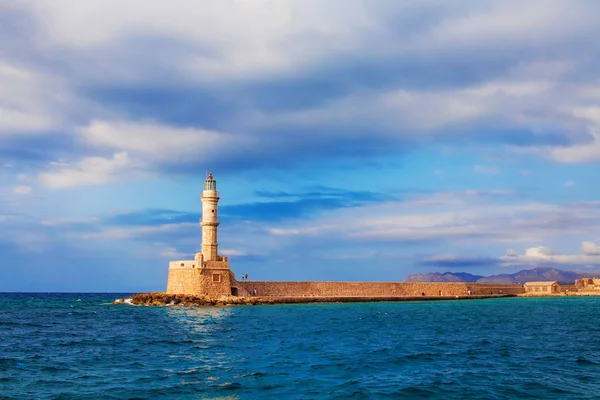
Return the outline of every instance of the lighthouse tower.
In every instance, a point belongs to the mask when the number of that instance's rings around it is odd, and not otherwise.
[[[219,225],[218,208],[219,194],[216,188],[216,184],[211,171],[204,183],[204,189],[201,196],[202,208],[202,217],[200,223],[202,227],[202,238],[201,253],[202,251],[204,261],[218,261],[218,247],[217,230]]]
[[[238,295],[239,286],[230,268],[227,256],[218,255],[218,247],[217,230],[220,223],[218,215],[218,204],[220,197],[212,173],[210,173],[204,183],[204,187],[200,197],[202,204],[202,216],[200,223],[202,230],[202,238],[201,251],[195,254],[194,260],[185,260],[171,261],[169,265],[169,274],[167,288],[167,294],[205,295],[215,298],[222,296]]]

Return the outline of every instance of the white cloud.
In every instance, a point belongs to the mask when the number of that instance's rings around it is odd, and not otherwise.
[[[580,246],[581,254],[558,254],[549,247],[541,246],[526,249],[524,256],[515,253],[507,254],[500,258],[504,266],[531,265],[543,265],[554,264],[576,266],[596,266],[600,265],[600,246],[593,242],[585,241]]]
[[[20,195],[27,195],[31,194],[33,190],[31,186],[15,186],[17,187],[13,187],[13,193]]]
[[[576,185],[576,183],[570,180],[568,182],[567,180],[564,184],[565,187],[571,187]]]
[[[480,193],[468,192],[447,192],[405,201],[393,201],[386,203],[338,210],[316,221],[297,220],[284,222],[279,225],[269,227],[269,233],[282,237],[299,238],[310,236],[344,238],[348,240],[397,242],[416,241],[435,241],[451,245],[462,245],[467,241],[472,244],[508,244],[544,242],[563,238],[567,231],[571,237],[585,237],[600,235],[600,208],[591,203],[548,204],[538,202],[506,203],[506,193]],[[537,254],[547,254],[549,250],[536,247]]]
[[[0,60],[0,113],[0,135],[13,135],[27,133],[39,133],[44,130],[55,128],[61,124],[64,114],[62,110],[70,101],[70,96],[61,83],[62,79],[26,69],[25,67],[12,65]]]
[[[480,2],[478,7],[469,6],[470,12],[458,14],[457,18],[448,18],[432,29],[429,35],[424,37],[421,43],[425,45],[433,43],[440,48],[458,47],[468,45],[489,46],[498,50],[508,43],[520,42],[524,45],[542,45],[548,42],[575,37],[583,29],[594,29],[594,19],[588,7],[573,7],[571,2],[560,0],[533,0],[526,3],[505,0]]]
[[[547,258],[551,257],[555,255],[555,253],[551,248],[542,246],[537,246],[539,247],[529,248],[527,249],[525,255],[526,257],[541,258]]]
[[[586,143],[573,145],[566,147],[552,147],[548,149],[539,149],[537,151],[558,162],[568,164],[572,164],[596,162],[600,161],[600,131],[596,129],[600,128],[600,124],[594,123],[594,126],[598,126],[598,128],[589,130],[593,139]]]
[[[249,254],[243,250],[231,248],[228,249],[224,249],[220,250],[220,254],[221,253],[228,256],[245,256]]]
[[[515,0],[483,1],[452,4],[442,0],[421,1],[417,4],[410,2],[376,2],[367,6],[360,0],[332,0],[327,2],[307,0],[206,1],[193,5],[184,0],[174,0],[168,3],[157,0],[131,0],[125,5],[115,0],[88,0],[84,4],[65,0],[57,0],[51,3],[16,2],[15,7],[27,9],[44,28],[43,35],[50,45],[69,49],[98,51],[134,38],[163,37],[187,43],[191,49],[189,56],[177,61],[183,72],[192,72],[208,80],[228,77],[265,75],[312,65],[318,60],[335,59],[341,55],[368,54],[368,58],[380,58],[391,55],[426,56],[439,51],[490,50],[495,53],[511,47],[526,48],[576,39],[585,31],[593,37],[597,27],[593,5],[581,3],[577,7],[566,1],[530,1],[525,4]],[[133,69],[130,73],[133,77],[137,71]]]
[[[583,255],[590,256],[600,256],[600,246],[593,242],[589,241],[583,241],[580,247],[580,250]]]
[[[581,107],[576,104],[580,102],[591,101],[596,102],[600,101],[600,90],[596,87],[596,93],[591,94],[583,88],[580,88],[575,96],[570,96],[571,104],[565,104],[563,112],[570,116],[574,120],[578,120],[583,127],[578,129],[586,134],[586,138],[568,146],[541,146],[525,148],[524,150],[533,153],[541,155],[556,162],[566,164],[570,164],[591,163],[600,161],[600,107]]]
[[[186,256],[190,256],[188,255],[190,254],[181,252],[176,249],[172,247],[168,247],[159,251],[158,254],[162,257],[167,258],[171,260],[181,260],[185,259]]]
[[[39,46],[64,50],[66,62],[80,79],[88,84],[94,81],[156,83],[156,71],[166,69],[187,85],[199,79],[212,85],[215,81],[242,78],[250,80],[294,74],[336,61],[358,57],[381,62],[436,59],[450,54],[497,54],[498,48],[523,54],[527,48],[556,45],[565,41],[596,36],[595,6],[582,4],[576,7],[565,1],[542,2],[490,1],[450,5],[446,2],[429,0],[416,5],[409,2],[382,2],[366,7],[363,1],[351,0],[323,2],[306,0],[254,1],[208,1],[194,6],[183,0],[175,0],[167,5],[157,0],[132,0],[125,6],[113,0],[91,0],[78,4],[65,0],[57,0],[51,4],[18,2],[10,6],[26,10],[43,28],[43,36],[31,35]],[[388,134],[400,136],[403,126],[431,130],[483,120],[533,128],[552,125],[557,114],[574,107],[583,100],[594,101],[588,85],[564,87],[558,79],[578,69],[567,51],[552,60],[523,57],[500,76],[468,87],[430,90],[411,90],[403,85],[385,90],[361,90],[311,110],[238,116],[259,121],[244,121],[257,129],[284,121],[304,123],[339,123],[347,120],[349,126],[384,128]],[[149,61],[145,49],[135,41],[144,38],[154,38],[185,47],[183,52],[160,57],[160,63]],[[179,129],[140,123],[109,123],[98,119],[87,128],[91,140],[97,139],[94,130],[133,129],[151,125],[152,129],[183,133]],[[145,143],[109,136],[103,143],[125,145],[115,151],[149,150]],[[36,74],[8,64],[3,73],[17,80],[33,80]],[[9,109],[13,123],[22,125],[36,121],[18,106]],[[210,147],[214,132],[198,130],[194,133],[203,139],[202,145]],[[133,65],[118,56],[134,54]],[[40,129],[49,122],[43,121],[27,129]],[[44,98],[43,105],[57,103],[55,98]],[[37,92],[25,94],[28,102],[36,98]],[[175,140],[166,146],[165,153],[179,142]],[[127,46],[135,46],[139,51],[131,52]],[[581,111],[575,118],[587,118]],[[44,111],[43,117],[56,115]],[[87,117],[99,117],[88,111]],[[44,87],[46,93],[57,93]]]
[[[88,142],[101,148],[107,148],[136,156],[148,162],[166,162],[177,163],[194,161],[199,162],[204,161],[208,163],[211,159],[238,153],[246,153],[253,144],[253,139],[247,136],[241,137],[214,131],[191,128],[180,128],[149,122],[114,122],[95,120],[88,126],[80,130],[80,134]]]
[[[42,220],[40,221],[41,225],[46,226],[65,226],[77,224],[83,224],[88,225],[97,224],[100,220],[96,217],[64,217],[62,218],[58,218]]]
[[[424,263],[439,264],[450,264],[454,263],[458,264],[477,263],[482,263],[488,261],[487,259],[481,257],[473,256],[465,256],[454,254],[437,254],[425,258],[420,261]]]
[[[114,0],[101,1],[89,0],[85,4],[62,0],[51,4],[23,2],[20,7],[27,8],[44,28],[45,39],[55,46],[75,49],[80,52],[109,51],[111,47],[135,38],[150,37],[162,37],[187,44],[188,54],[176,60],[176,72],[209,82],[219,79],[269,74],[309,64],[316,59],[357,49],[361,46],[360,34],[378,30],[376,21],[362,2],[352,0],[334,1],[327,4],[305,0],[255,1],[206,1],[195,5],[183,0],[175,0],[167,4],[157,0],[131,0],[126,5]],[[99,60],[103,68],[109,67],[113,74],[124,75],[133,80],[140,71],[133,68],[120,67],[115,63]],[[369,7],[373,11],[379,7]]]
[[[79,132],[89,143],[118,152],[127,152],[134,160],[166,162],[211,161],[212,157],[245,156],[244,147],[269,154],[274,138],[263,135],[284,126],[297,128],[299,140],[319,145],[324,137],[343,140],[366,139],[423,140],[463,133],[462,126],[484,122],[492,128],[523,128],[543,137],[544,132],[560,130],[562,136],[577,137],[587,133],[598,117],[595,108],[583,106],[600,100],[598,88],[568,79],[586,64],[573,54],[571,43],[594,43],[599,30],[595,22],[596,6],[587,3],[575,6],[565,1],[530,1],[525,5],[514,0],[471,2],[458,5],[443,1],[403,2],[379,2],[368,7],[359,0],[327,1],[208,1],[195,6],[181,0],[166,4],[156,0],[132,0],[125,5],[112,1],[89,0],[79,5],[66,0],[49,3],[16,2],[10,6],[25,10],[43,29],[31,31],[32,48],[60,49],[61,63],[73,76],[58,77],[10,62],[0,69],[2,87],[17,83],[0,102],[0,133],[4,121],[10,129],[36,131],[64,125],[89,124]],[[115,106],[106,101],[105,107],[77,102],[76,117],[67,117],[78,87],[122,88],[124,83],[134,83],[138,87],[157,84],[157,76],[166,76],[184,86],[200,83],[213,89],[240,79],[252,83],[297,77],[334,65],[366,60],[377,65],[399,65],[411,70],[473,56],[479,79],[462,83],[452,77],[427,89],[391,79],[389,85],[360,88],[312,107],[292,111],[288,108],[264,111],[250,101],[232,119],[239,135],[195,128],[170,127],[166,124],[128,120],[132,110],[122,104]],[[600,145],[589,143],[528,149],[562,163],[600,160]],[[156,59],[155,44],[178,50]],[[557,52],[552,61],[534,56],[547,48]],[[288,150],[296,143],[288,138],[278,140],[279,149]],[[323,129],[310,129],[315,125],[338,128],[324,136]],[[507,64],[494,58],[501,51]],[[477,134],[485,141],[486,129]]]
[[[81,234],[75,234],[76,237],[87,240],[96,239],[134,239],[149,235],[167,232],[180,232],[184,229],[191,228],[197,229],[197,223],[179,223],[177,224],[166,224],[151,226],[152,225],[142,226],[105,227],[101,230],[93,232],[88,232]]]
[[[518,254],[515,250],[509,249],[507,249],[505,253],[505,256],[508,257],[514,257],[518,256]]]
[[[77,186],[102,184],[116,180],[121,177],[124,171],[135,169],[137,165],[129,160],[127,153],[122,152],[120,153],[115,153],[112,158],[92,157],[88,157],[83,159],[74,165],[63,165],[59,167],[57,171],[39,173],[39,181],[45,186],[49,188],[64,188]]]

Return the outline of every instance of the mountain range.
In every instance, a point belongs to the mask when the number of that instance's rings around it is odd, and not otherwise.
[[[524,284],[525,282],[542,281],[557,281],[560,283],[574,283],[575,279],[580,279],[584,277],[591,277],[600,276],[599,272],[585,272],[565,271],[554,268],[544,267],[539,267],[529,270],[524,270],[511,274],[503,274],[487,276],[478,275],[462,272],[452,272],[438,273],[438,272],[423,274],[418,273],[409,275],[404,282],[464,282],[494,284]]]

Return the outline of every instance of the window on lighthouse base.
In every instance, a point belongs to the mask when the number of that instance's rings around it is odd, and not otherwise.
[[[219,273],[213,273],[212,276],[212,282],[215,283],[220,283],[221,281],[221,274]]]

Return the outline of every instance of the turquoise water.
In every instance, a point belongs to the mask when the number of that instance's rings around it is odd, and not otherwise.
[[[120,296],[113,294],[0,294],[0,398],[37,399],[51,398],[72,399],[110,398],[249,399],[375,398],[502,399],[527,398],[558,399],[591,399],[600,397],[600,298],[503,299],[429,302],[247,306],[216,308],[156,308],[106,304]]]

